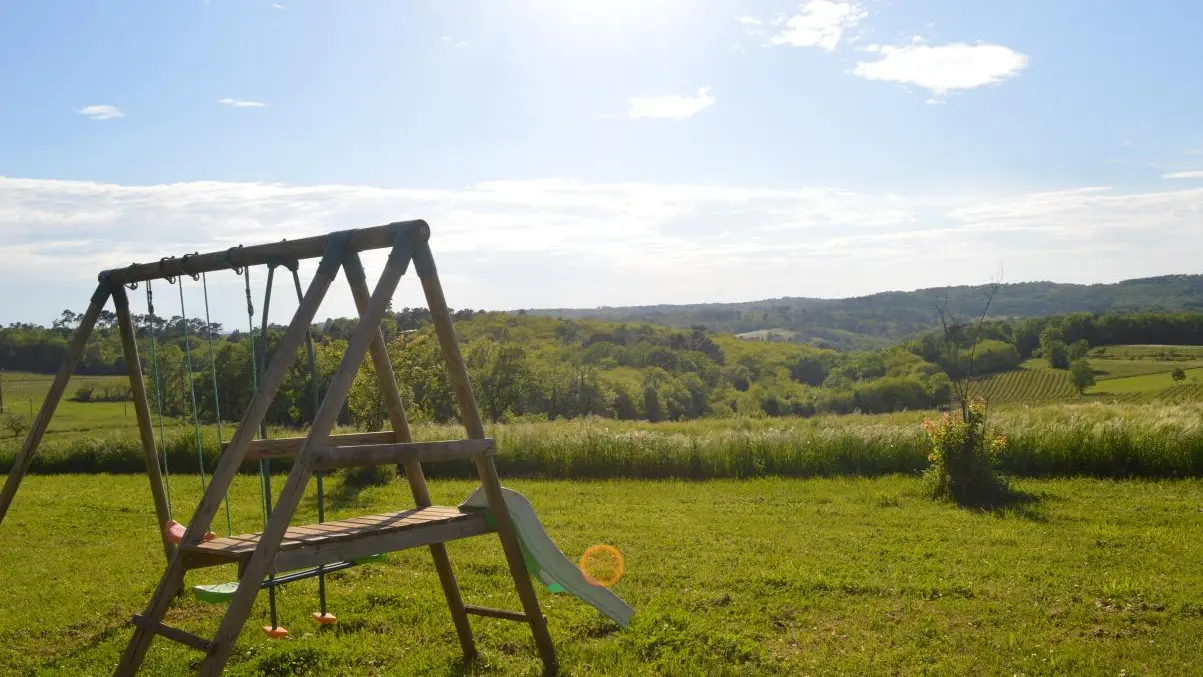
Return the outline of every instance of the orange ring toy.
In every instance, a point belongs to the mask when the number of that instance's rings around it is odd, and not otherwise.
[[[596,544],[586,549],[582,555],[578,565],[588,582],[605,587],[609,587],[617,583],[622,577],[624,570],[624,561],[620,552],[614,547],[604,544]],[[596,559],[600,556],[609,556],[613,561],[613,573],[605,578],[596,578],[589,573],[588,562],[592,559]]]

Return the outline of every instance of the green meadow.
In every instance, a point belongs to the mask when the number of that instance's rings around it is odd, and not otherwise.
[[[1201,481],[1028,480],[1017,483],[1030,501],[1007,510],[973,512],[921,498],[917,479],[894,478],[759,479],[744,481],[505,481],[532,500],[548,532],[571,559],[596,542],[616,546],[625,556],[625,574],[613,589],[637,609],[633,625],[623,630],[573,597],[539,592],[565,675],[1189,675],[1203,672],[1197,641],[1203,610],[1203,581],[1194,566],[1203,556],[1198,534],[1203,525]],[[137,476],[31,476],[0,531],[6,574],[0,581],[0,661],[6,675],[71,676],[109,674],[130,633],[128,620],[147,601],[163,564],[144,478]],[[332,574],[327,584],[336,625],[319,629],[308,617],[317,604],[313,580],[290,585],[280,593],[281,622],[291,633],[287,640],[268,640],[258,628],[267,622],[266,595],[261,595],[226,673],[232,675],[537,675],[540,667],[526,627],[495,619],[472,619],[482,660],[464,667],[429,555],[417,549],[389,555],[386,561]],[[465,598],[471,603],[518,609],[497,541],[488,536],[448,544]],[[411,504],[402,481],[356,493],[332,488],[334,517],[367,514]],[[186,675],[198,656],[191,650],[159,639],[150,652],[146,675]],[[210,635],[223,609],[184,596],[168,616],[169,624]],[[253,478],[241,478],[231,493],[235,530],[257,528],[258,495]],[[433,482],[435,502],[454,505],[472,490],[468,480]],[[177,482],[176,509],[192,505],[199,493],[196,477]],[[189,584],[225,580],[234,573],[217,569],[190,576]],[[299,521],[313,520],[313,502],[305,501]]]

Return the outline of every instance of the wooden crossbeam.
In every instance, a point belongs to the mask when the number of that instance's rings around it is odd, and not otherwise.
[[[303,446],[307,437],[290,437],[288,438],[262,439],[251,442],[247,449],[245,456],[246,460],[287,458],[295,456]],[[354,433],[328,436],[329,445],[334,447],[343,446],[387,443],[396,441],[396,434],[390,430],[380,432]],[[230,446],[226,444],[223,449]]]
[[[344,232],[248,247],[236,247],[229,250],[169,258],[153,263],[136,263],[127,267],[108,270],[101,273],[101,278],[112,284],[121,284],[225,270],[261,265],[282,261],[294,261],[322,257],[332,239],[349,234]],[[345,245],[348,251],[357,252],[392,247],[399,237],[409,233],[428,232],[428,225],[421,219],[394,223],[351,231]]]
[[[445,441],[376,444],[325,448],[315,451],[312,463],[315,470],[333,470],[342,468],[426,462],[437,462],[473,459],[481,455],[495,453],[495,448],[492,439],[462,439]]]

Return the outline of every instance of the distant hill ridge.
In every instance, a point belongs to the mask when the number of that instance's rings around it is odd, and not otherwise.
[[[933,328],[939,323],[936,309],[946,301],[953,311],[963,316],[975,316],[981,313],[986,285],[963,285],[906,291],[892,291],[841,299],[790,297],[745,302],[613,307],[586,309],[538,309],[525,312],[568,318],[591,318],[622,322],[643,322],[673,326],[703,325],[713,331],[739,334],[772,329],[787,332],[798,341],[828,344],[845,350],[878,347]],[[989,308],[991,317],[1034,317],[1079,312],[1147,312],[1203,311],[1203,275],[1178,274],[1125,280],[1117,283],[1082,284],[1043,282],[1003,283]]]

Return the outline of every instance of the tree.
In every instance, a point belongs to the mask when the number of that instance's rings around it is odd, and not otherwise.
[[[828,376],[828,370],[822,359],[814,355],[803,354],[788,364],[791,378],[798,382],[813,386],[820,386]]]
[[[1042,356],[1046,359],[1053,368],[1067,368],[1069,363],[1068,354],[1068,348],[1065,342],[1065,335],[1059,324],[1050,323],[1040,332],[1039,343]]]
[[[525,351],[521,345],[507,341],[497,342],[486,338],[469,348],[467,361],[477,395],[491,422],[498,423],[521,398],[529,378]]]
[[[1080,358],[1071,363],[1069,367],[1070,375],[1075,386],[1078,390],[1079,394],[1083,394],[1085,389],[1090,386],[1095,384],[1094,372],[1088,361]]]
[[[1055,369],[1065,369],[1070,368],[1070,356],[1068,347],[1063,341],[1057,340],[1049,342],[1043,350],[1044,356],[1051,367]]]
[[[346,406],[356,427],[364,431],[376,431],[381,429],[388,414],[384,399],[379,389],[379,382],[375,372],[374,363],[370,360],[365,360],[361,365],[349,391]]]
[[[1079,339],[1079,340],[1068,346],[1068,353],[1071,360],[1076,360],[1084,358],[1089,353],[1090,346],[1086,339]]]
[[[1186,379],[1186,375],[1184,370],[1180,367],[1176,367],[1172,370],[1171,375],[1172,379],[1177,383],[1178,383]]]

